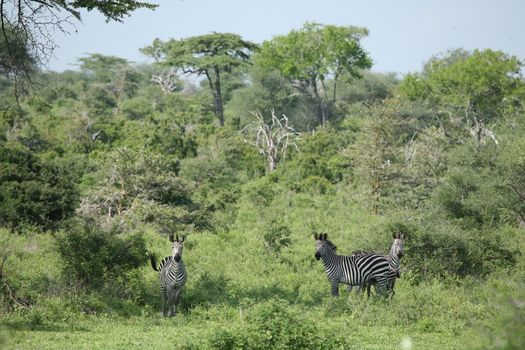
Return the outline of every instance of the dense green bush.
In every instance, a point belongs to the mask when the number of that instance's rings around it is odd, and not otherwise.
[[[289,228],[278,219],[274,219],[263,227],[263,234],[262,238],[266,247],[270,252],[279,253],[281,249],[288,246],[291,242],[290,238],[291,232]]]
[[[218,329],[211,336],[209,345],[214,349],[313,349],[330,349],[345,348],[345,343],[343,337],[317,328],[315,322],[283,301],[277,300],[272,300],[257,305],[247,312],[246,323],[242,326]]]
[[[409,233],[405,245],[405,255],[402,260],[401,265],[411,280],[416,281],[437,277],[442,278],[450,277],[454,278],[468,276],[483,277],[502,268],[510,268],[515,266],[519,252],[504,243],[499,234],[483,231],[464,231],[454,226],[444,223],[440,224],[434,221],[433,225],[425,225]]]
[[[116,279],[125,279],[127,274],[145,264],[147,256],[145,241],[142,235],[137,233],[122,236],[118,232],[105,230],[98,227],[91,222],[87,222],[80,220],[74,220],[68,223],[68,228],[57,237],[58,248],[63,264],[63,272],[81,287],[99,288],[107,284],[114,284]]]
[[[61,221],[71,216],[79,200],[79,191],[77,187],[78,179],[73,168],[54,159],[44,161],[25,148],[13,143],[3,143],[0,147],[0,225],[16,229],[24,224],[36,225],[44,229],[56,228]]]
[[[151,101],[146,97],[142,96],[140,97],[136,97],[129,99],[125,100],[120,107],[123,114],[129,119],[134,120],[138,120],[143,119],[148,116],[152,113],[154,109]]]

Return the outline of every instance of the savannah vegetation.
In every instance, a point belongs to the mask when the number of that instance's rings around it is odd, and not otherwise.
[[[421,71],[403,76],[371,72],[372,60],[359,41],[370,33],[364,28],[307,23],[302,27],[260,44],[245,41],[236,34],[220,33],[163,42],[158,40],[140,50],[156,59],[152,65],[137,65],[118,57],[92,54],[79,59],[78,70],[59,72],[39,71],[37,61],[30,71],[31,90],[20,99],[16,75],[8,69],[10,49],[1,41],[0,107],[0,346],[4,349],[123,349],[350,349],[523,349],[525,345],[525,87],[522,61],[501,51],[456,49],[430,57]],[[405,235],[404,254],[393,300],[342,292],[339,298],[333,298],[321,263],[315,261],[313,232],[327,232],[341,255],[364,249],[387,254],[394,232]],[[169,234],[186,235],[183,258],[188,274],[175,318],[161,316],[158,274],[150,268],[147,255],[167,256],[171,250]],[[201,80],[185,80],[186,74],[198,75]]]

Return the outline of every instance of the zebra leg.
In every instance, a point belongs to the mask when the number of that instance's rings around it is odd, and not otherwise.
[[[390,292],[390,298],[392,299],[394,297],[395,293],[394,289],[395,285],[395,282],[396,278],[395,278],[390,282],[389,286]]]
[[[339,295],[339,286],[338,282],[333,282],[331,286],[331,295],[334,297],[338,297]]]
[[[176,289],[174,293],[173,303],[172,305],[173,309],[172,316],[174,316],[177,314],[177,310],[179,301],[179,299],[182,289],[181,287],[180,287]]]
[[[163,316],[165,317],[168,315],[167,302],[167,296],[165,291],[162,291],[161,294],[161,307]]]

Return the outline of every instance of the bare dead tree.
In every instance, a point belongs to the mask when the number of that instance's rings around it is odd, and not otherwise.
[[[157,83],[160,87],[163,92],[167,94],[168,93],[175,91],[180,88],[180,82],[177,75],[177,68],[171,68],[163,71],[158,74],[153,74],[151,78],[151,82]]]
[[[255,120],[246,126],[242,131],[245,136],[244,141],[253,145],[257,148],[258,152],[264,156],[266,160],[266,168],[268,173],[274,171],[279,161],[285,159],[288,148],[293,147],[298,150],[298,145],[294,142],[299,138],[299,133],[295,132],[289,123],[288,118],[284,115],[280,119],[275,116],[275,113],[272,109],[271,116],[271,121],[267,123],[261,113],[255,112],[251,113]]]

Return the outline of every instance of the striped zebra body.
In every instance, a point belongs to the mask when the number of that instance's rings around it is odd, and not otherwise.
[[[368,282],[368,283],[360,285],[358,287],[357,291],[358,293],[364,291],[366,288],[368,296],[370,296],[370,292],[371,282]],[[359,251],[353,251],[351,256],[362,256],[366,254],[372,253],[372,252],[357,250]],[[352,285],[347,285],[347,292],[351,292],[351,291],[353,287]]]
[[[154,270],[160,272],[161,296],[161,303],[163,316],[176,316],[179,299],[182,289],[185,284],[187,279],[187,275],[184,263],[182,260],[182,244],[184,240],[184,236],[180,241],[177,235],[177,239],[173,241],[173,251],[171,256],[164,257],[157,269],[155,255],[150,255],[151,264]]]
[[[316,241],[316,251],[315,256],[317,260],[322,259],[327,277],[331,284],[331,290],[332,296],[339,296],[339,283],[343,283],[352,286],[363,286],[369,282],[377,283],[378,287],[382,289],[387,283],[389,267],[387,257],[373,253],[366,253],[361,255],[347,256],[337,255],[335,246],[327,238],[327,233],[315,235]]]
[[[376,290],[384,291],[390,293],[392,297],[395,293],[394,289],[396,280],[398,278],[400,278],[400,258],[404,255],[403,242],[404,236],[396,232],[394,235],[394,240],[391,246],[389,254],[386,257],[389,267],[386,277],[386,282],[383,278],[382,281],[384,283],[378,283],[374,281],[369,281],[364,285],[360,285],[358,290],[363,290],[365,287],[369,296],[372,283],[376,286]],[[354,251],[351,256],[362,256],[370,253],[368,252],[360,251]],[[349,286],[346,290],[351,291],[352,287],[353,286]]]

